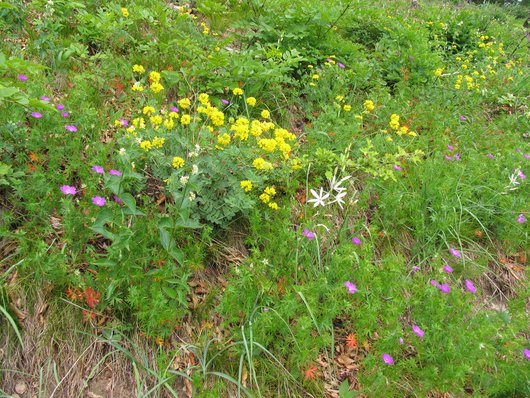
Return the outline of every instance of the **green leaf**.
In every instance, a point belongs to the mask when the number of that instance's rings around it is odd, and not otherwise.
[[[122,195],[121,196],[121,200],[122,199],[125,205],[129,210],[129,214],[136,215],[144,215],[146,214],[136,209],[136,202],[134,198],[131,194],[127,193],[126,193]]]
[[[169,233],[165,228],[161,227],[159,227],[160,240],[165,250],[169,252],[171,246],[173,242],[172,243],[171,237]]]
[[[5,2],[0,2],[0,9],[2,8],[11,9],[15,9],[17,8],[13,5],[9,3]]]
[[[166,294],[166,295],[173,299],[175,299],[177,298],[177,294],[175,290],[166,286],[161,287]]]
[[[7,98],[13,96],[14,94],[19,92],[19,89],[15,87],[10,87],[0,86],[0,98]]]

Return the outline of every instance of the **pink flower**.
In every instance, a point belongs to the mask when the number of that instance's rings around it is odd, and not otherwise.
[[[525,179],[528,177],[521,171],[520,171],[518,176],[519,176],[520,179]]]
[[[460,115],[460,117],[459,117],[461,121],[466,121],[467,119],[464,115]]]
[[[94,196],[92,199],[93,204],[94,204],[101,207],[102,205],[103,207],[106,203],[106,199],[102,197],[98,196]]]
[[[119,122],[121,122],[122,126],[127,127],[128,125],[128,121],[125,119],[119,119]]]
[[[399,344],[403,345],[404,344],[404,340],[401,336],[399,339]]]
[[[353,294],[357,292],[358,290],[355,284],[349,281],[346,281],[344,284],[344,285],[347,289],[350,294]]]
[[[16,77],[21,81],[27,81],[28,79],[28,77],[24,74],[20,74]]]
[[[493,154],[489,153],[488,152],[487,156],[492,159],[496,158],[495,157]]]
[[[37,118],[42,118],[43,115],[39,112],[35,112],[37,111],[31,113],[32,118],[33,117],[39,119]]]
[[[451,248],[449,249],[451,254],[456,257],[461,258],[461,255],[460,251],[457,250],[453,248]]]
[[[352,243],[355,245],[361,245],[362,242],[361,239],[355,236],[352,239]]]
[[[340,68],[344,69],[345,67],[345,65],[339,62],[337,64]]]
[[[125,204],[124,203],[122,199],[115,195],[113,195],[113,200],[117,203],[121,205]]]
[[[476,293],[477,290],[472,281],[471,281],[467,279],[466,278],[465,283],[466,290],[472,293]]]
[[[56,104],[56,109],[60,110],[64,110],[65,106],[64,108],[64,105],[59,103],[60,104]]]
[[[221,102],[225,105],[229,105],[230,103],[229,101],[225,99],[221,99]]]
[[[412,327],[414,333],[421,338],[423,338],[425,334],[425,332],[418,326],[414,324]]]
[[[61,112],[61,116],[64,118],[68,118],[69,117],[69,113],[65,111],[63,112]]]
[[[430,280],[430,284],[433,286],[438,287],[440,286],[439,282],[435,280]]]
[[[314,239],[315,236],[314,232],[305,228],[304,227],[304,232],[303,230],[302,235],[306,237],[310,240]]]
[[[394,364],[394,360],[392,356],[386,353],[382,355],[382,360],[383,360],[385,364],[389,365],[393,365]]]
[[[449,285],[445,284],[441,284],[437,287],[444,293],[450,293],[451,289]]]
[[[524,357],[528,360],[530,360],[530,349],[525,348],[523,351]]]
[[[46,96],[41,96],[40,99],[43,101],[48,102],[52,99]]]
[[[445,155],[444,158],[449,161],[453,160],[452,159],[452,157],[448,155]]]
[[[530,159],[530,154],[525,154],[523,155],[526,159]]]
[[[452,267],[450,267],[450,266],[446,264],[443,268],[445,272],[452,273],[453,271]]]
[[[398,171],[402,171],[402,169],[399,165],[395,165],[393,166],[394,170]]]
[[[521,214],[519,214],[517,221],[519,223],[524,223],[526,221],[525,216],[522,212]]]
[[[66,195],[75,195],[77,191],[76,190],[75,186],[64,185],[60,187],[62,193]]]
[[[72,125],[65,125],[65,129],[70,132],[77,132],[78,130],[76,126]]]
[[[104,172],[105,172],[103,167],[101,166],[96,165],[94,166],[93,166],[91,170],[97,173],[98,174],[104,174]]]
[[[456,149],[451,145],[449,144],[448,143],[447,148],[452,151],[452,150]]]
[[[415,273],[419,271],[420,269],[420,267],[418,266],[413,266],[412,268],[412,272]]]
[[[114,169],[110,169],[112,170],[109,170],[109,174],[111,175],[118,176],[118,177],[122,175],[123,174],[119,171]]]
[[[170,109],[171,112],[175,112],[178,113],[179,111],[179,109],[177,107],[173,106],[171,106]]]

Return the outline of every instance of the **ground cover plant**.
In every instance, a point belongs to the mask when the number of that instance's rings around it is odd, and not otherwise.
[[[0,3],[0,294],[0,397],[44,397],[524,397],[530,395],[529,370],[528,296],[530,129],[528,54],[528,6],[521,2],[497,4],[432,1],[275,0],[170,2],[166,1],[86,2],[12,0]]]

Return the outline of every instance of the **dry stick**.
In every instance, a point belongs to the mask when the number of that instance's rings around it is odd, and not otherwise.
[[[351,1],[344,9],[341,13],[330,26],[326,31],[323,36],[324,36],[334,27],[335,27],[336,23],[342,18],[349,8],[353,5],[353,1]],[[322,37],[322,36],[319,36],[319,38]]]
[[[56,386],[49,397],[50,398],[52,398],[59,387],[62,383],[68,376],[75,366],[84,355],[91,347],[91,346],[95,344],[95,341],[93,341],[83,352],[77,359],[64,376]]]

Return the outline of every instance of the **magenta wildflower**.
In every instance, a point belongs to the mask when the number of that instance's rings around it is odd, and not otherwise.
[[[430,284],[433,286],[438,287],[440,286],[439,282],[435,280],[430,280]]]
[[[404,344],[404,340],[401,336],[399,339],[399,344],[403,345]]]
[[[355,284],[349,281],[346,281],[344,284],[344,285],[347,289],[350,294],[353,294],[357,292],[358,290]]]
[[[459,119],[462,121],[466,121],[467,119],[464,115],[460,115]]]
[[[171,106],[170,109],[171,112],[175,112],[178,113],[179,111],[179,109],[177,107],[173,106]]]
[[[65,106],[64,105],[59,103],[60,104],[56,104],[56,109],[61,110],[61,111],[65,109]]]
[[[526,221],[525,216],[522,212],[521,214],[519,214],[517,221],[519,223],[524,223]]]
[[[331,58],[327,58],[326,60],[327,62],[331,62],[333,60]]]
[[[420,269],[420,267],[418,266],[413,266],[412,268],[412,272],[415,273],[419,271]]]
[[[451,145],[449,144],[448,143],[447,148],[452,151],[452,150],[456,149]]]
[[[423,338],[425,334],[425,332],[418,326],[414,324],[412,327],[414,333],[421,338]]]
[[[27,81],[28,79],[28,77],[24,74],[20,74],[16,77],[21,81]]]
[[[120,177],[123,174],[119,171],[114,169],[110,169],[112,170],[109,170],[109,174],[112,175]]]
[[[61,116],[64,118],[68,118],[70,114],[68,113],[70,112],[63,111],[65,112],[61,112]]]
[[[52,99],[46,96],[41,96],[40,99],[43,101],[48,102]]]
[[[121,126],[127,127],[129,123],[128,122],[126,119],[119,119],[119,122],[123,125]]]
[[[527,177],[521,170],[518,175],[520,179],[526,179]]]
[[[453,272],[453,268],[446,264],[443,268],[445,272],[451,273]]]
[[[310,240],[314,239],[315,235],[314,232],[305,228],[303,229],[302,235],[306,237]]]
[[[60,187],[62,193],[66,195],[75,195],[77,191],[76,190],[75,186],[64,185]]]
[[[101,166],[96,165],[94,166],[93,166],[91,170],[97,173],[98,174],[104,174],[104,172],[105,172],[103,167]]]
[[[77,132],[78,130],[76,126],[72,125],[65,125],[65,129],[70,132]]]
[[[530,360],[530,349],[525,348],[523,351],[523,353],[526,359],[529,360]]]
[[[492,159],[496,158],[495,157],[493,154],[489,153],[488,152],[487,156]]]
[[[103,207],[106,203],[106,199],[100,196],[94,196],[92,199],[93,204],[94,204],[101,207],[102,205]]]
[[[457,249],[451,248],[449,249],[451,254],[456,257],[461,258],[461,253]]]
[[[34,111],[36,112],[32,112],[31,115],[33,117],[39,119],[37,118],[41,118],[43,117],[42,113],[38,112]]]
[[[352,243],[356,245],[361,245],[362,242],[361,239],[355,236],[352,239]]]
[[[530,154],[523,154],[523,155],[526,159],[530,159]]]
[[[453,160],[452,159],[451,156],[447,155],[445,155],[445,159],[449,161]]]
[[[123,205],[124,203],[122,199],[115,195],[113,195],[113,198],[114,202],[119,203],[117,204]]]
[[[457,161],[460,159],[459,156],[459,154],[455,154],[454,156],[454,160]]]
[[[394,170],[398,171],[402,171],[402,169],[399,165],[395,165],[393,166]]]
[[[386,353],[382,355],[382,360],[383,360],[385,364],[389,365],[393,365],[394,364],[394,360],[392,356]]]
[[[471,281],[467,279],[466,278],[465,283],[466,290],[472,293],[476,293],[477,290],[472,281]]]
[[[441,284],[437,287],[444,293],[449,293],[451,290],[450,286],[446,284]]]
[[[221,102],[225,105],[229,105],[230,103],[229,101],[225,99],[221,99]]]
[[[345,67],[345,65],[344,64],[339,62],[337,65],[341,68],[344,69]]]

